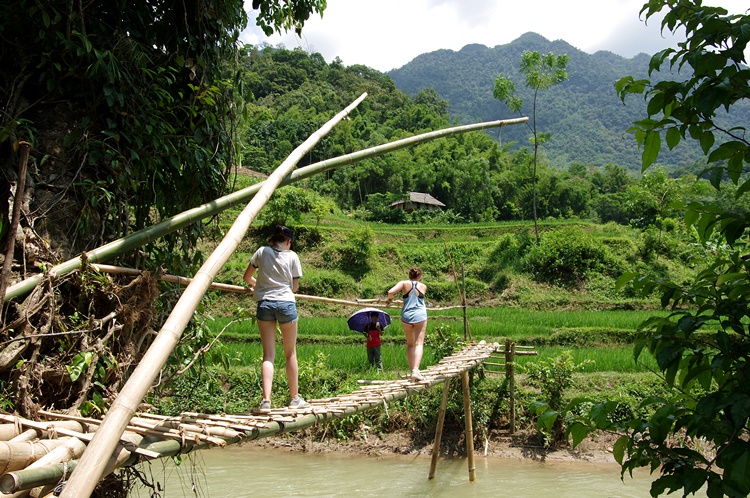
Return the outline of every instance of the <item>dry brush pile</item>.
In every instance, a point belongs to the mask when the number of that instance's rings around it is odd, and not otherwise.
[[[51,409],[95,415],[102,411],[108,399],[117,393],[150,344],[159,320],[159,290],[156,279],[146,272],[136,278],[128,277],[122,280],[96,272],[84,265],[83,269],[58,278],[47,275],[23,301],[10,301],[4,305],[2,328],[0,332],[0,401],[2,410],[33,419],[39,409]]]

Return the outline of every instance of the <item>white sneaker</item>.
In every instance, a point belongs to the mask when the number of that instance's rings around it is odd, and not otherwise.
[[[310,408],[311,404],[305,401],[302,397],[298,395],[298,396],[294,398],[290,401],[289,408],[292,409],[303,409]]]
[[[424,379],[423,375],[420,373],[419,369],[413,369],[411,373],[411,379],[417,381],[423,381]]]
[[[270,413],[271,408],[271,404],[270,400],[262,400],[257,411],[262,414],[265,414]]]

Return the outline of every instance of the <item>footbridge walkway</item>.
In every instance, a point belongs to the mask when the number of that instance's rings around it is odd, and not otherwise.
[[[425,380],[417,381],[407,378],[388,380],[361,380],[357,391],[329,398],[309,400],[311,407],[303,410],[284,408],[271,409],[270,413],[208,414],[187,412],[171,417],[138,412],[131,420],[107,466],[107,473],[143,460],[173,456],[211,447],[218,447],[299,430],[337,418],[341,418],[374,408],[417,394],[440,383],[444,384],[443,398],[436,433],[430,477],[434,474],[450,381],[461,376],[463,383],[470,479],[474,481],[474,470],[468,372],[481,364],[501,348],[500,344],[483,342],[471,344],[422,371]],[[10,415],[0,414],[0,457],[0,497],[46,496],[70,475],[101,421],[47,411],[39,412],[41,421],[28,420]]]

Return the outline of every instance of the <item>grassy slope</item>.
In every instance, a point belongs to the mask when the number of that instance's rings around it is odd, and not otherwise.
[[[565,350],[572,350],[575,361],[594,360],[578,375],[569,395],[587,394],[597,398],[613,392],[613,386],[625,386],[634,406],[641,392],[653,392],[654,379],[642,365],[635,365],[632,358],[632,333],[645,318],[657,312],[657,303],[632,299],[613,293],[614,281],[591,281],[576,289],[566,289],[534,283],[528,275],[509,270],[510,283],[499,293],[478,278],[479,272],[488,262],[499,238],[505,234],[533,230],[533,225],[527,222],[463,225],[389,225],[363,222],[340,212],[318,221],[310,217],[292,225],[298,235],[297,251],[302,259],[304,275],[300,293],[343,299],[380,297],[396,281],[405,278],[408,267],[418,265],[425,270],[429,300],[435,305],[458,304],[458,299],[448,252],[458,273],[463,269],[467,283],[468,321],[473,338],[501,341],[507,336],[521,344],[533,344],[541,356],[519,358],[519,364],[552,358]],[[406,371],[403,337],[398,324],[398,311],[392,313],[394,324],[387,330],[383,351],[385,372],[377,373],[367,368],[364,344],[360,337],[346,329],[345,318],[357,308],[300,301],[300,353],[301,371],[311,370],[317,372],[311,379],[320,378],[339,372],[343,383],[336,388],[355,387],[357,378],[392,378]],[[250,319],[227,327],[224,338],[234,375],[244,371],[251,378],[257,377],[260,352],[256,328]],[[351,235],[369,226],[374,236],[368,272],[354,271],[341,262],[340,255]],[[461,338],[464,334],[460,310],[431,313],[424,365],[432,363],[438,327],[445,333]],[[249,256],[266,238],[252,227],[241,246],[216,280],[239,285]],[[580,225],[607,244],[631,244],[638,234],[614,225],[601,226],[581,221],[552,221],[539,224],[543,231],[569,222]],[[225,293],[208,298],[206,309],[215,318],[214,329],[220,330],[238,307],[254,309],[248,297]],[[241,208],[223,214],[214,227],[217,235],[225,232]],[[523,382],[522,368],[518,386],[521,400],[531,401],[539,393]],[[250,409],[256,403],[254,390],[240,399],[240,410]],[[282,355],[277,355],[278,388],[282,397],[284,386]],[[301,385],[306,383],[308,397],[317,397],[315,382],[301,377]],[[239,177],[238,188],[242,188],[254,180]],[[326,380],[327,389],[339,381]]]

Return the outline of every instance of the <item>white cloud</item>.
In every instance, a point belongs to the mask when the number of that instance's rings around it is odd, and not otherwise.
[[[404,65],[420,54],[443,49],[459,50],[467,44],[477,43],[492,47],[509,43],[527,32],[535,32],[551,40],[561,39],[589,53],[604,49],[629,58],[642,51],[651,54],[669,46],[675,46],[677,40],[670,33],[660,34],[660,19],[652,18],[646,26],[638,16],[645,0],[571,0],[561,1],[539,0],[510,1],[484,0],[328,0],[322,19],[315,14],[306,22],[301,39],[293,33],[265,37],[251,19],[251,27],[243,33],[243,42],[254,44],[265,42],[275,46],[280,43],[288,48],[301,47],[307,51],[320,52],[329,63],[337,56],[347,65],[363,64],[384,72]],[[721,0],[721,5],[734,13],[745,12],[745,0]]]

